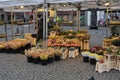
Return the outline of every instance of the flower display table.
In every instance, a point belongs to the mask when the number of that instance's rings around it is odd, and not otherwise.
[[[4,53],[2,52],[9,53],[23,53],[25,49],[29,49],[31,46],[29,41],[25,39],[18,39],[20,38],[16,39],[4,42],[0,42],[0,53]]]
[[[106,48],[112,45],[112,39],[104,39],[103,42],[103,48]]]
[[[62,59],[66,59],[68,56],[68,49],[62,49],[62,53],[61,57]]]
[[[117,61],[116,70],[119,70],[120,72],[120,55],[117,55]]]
[[[101,63],[97,62],[96,64],[95,71],[99,71],[97,72],[101,73],[105,71],[107,71],[107,64],[105,63]]]
[[[107,62],[107,71],[112,70],[110,69],[115,69],[116,67],[116,55],[112,54],[108,54],[106,55],[105,56],[105,62]]]
[[[96,71],[100,72],[98,73],[103,73],[101,72],[107,71],[107,72],[111,70],[112,69],[116,69],[116,65],[117,67],[116,62],[117,64],[116,60],[116,58],[117,60],[116,55],[112,54],[107,54],[104,56],[105,58],[104,62],[100,63],[102,62],[97,62],[95,70]]]

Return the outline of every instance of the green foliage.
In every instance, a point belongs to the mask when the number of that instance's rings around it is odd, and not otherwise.
[[[112,53],[112,49],[111,48],[107,48],[106,50],[108,53]]]
[[[103,50],[98,50],[96,53],[99,55],[103,55]]]
[[[117,54],[120,55],[120,50],[119,51],[118,49]]]

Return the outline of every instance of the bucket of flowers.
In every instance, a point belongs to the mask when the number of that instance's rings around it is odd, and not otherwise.
[[[33,62],[34,64],[38,64],[40,61],[40,57],[39,59],[40,54],[38,53],[34,53],[36,52],[32,53]]]
[[[83,62],[89,62],[89,56],[90,52],[88,51],[84,51],[81,53],[83,57]]]
[[[89,53],[89,58],[90,62],[89,60],[90,64],[95,65],[97,61],[96,62],[96,58],[97,54],[95,53],[91,53],[90,55]]]
[[[62,55],[61,50],[57,49],[56,49],[54,53],[55,59],[55,61],[57,61],[61,60],[61,53]]]
[[[48,63],[52,63],[54,60],[55,59],[54,54],[53,52],[50,52],[48,58]]]
[[[13,53],[19,53],[19,49],[18,51],[19,47],[17,44],[18,43],[13,43],[11,47]]]
[[[7,53],[11,53],[12,51],[11,46],[11,42],[6,42],[5,45],[5,52]]]
[[[28,63],[32,63],[33,61],[32,55],[30,51],[31,50],[25,50],[25,53],[27,60]]]
[[[120,47],[120,38],[116,39],[115,38],[112,42],[112,45],[119,47]]]
[[[48,58],[48,54],[46,53],[41,53],[40,57],[41,63],[41,65],[47,65]]]
[[[0,53],[3,53],[5,51],[5,47],[3,43],[0,43]]]

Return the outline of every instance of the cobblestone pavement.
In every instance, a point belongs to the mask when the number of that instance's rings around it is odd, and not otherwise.
[[[88,80],[92,75],[95,79],[96,80],[120,80],[120,72],[116,70],[111,70],[108,72],[104,72],[100,74],[100,73],[94,71],[95,69],[95,65],[90,65],[89,63],[85,63],[83,62],[81,57],[79,56],[75,58],[68,58],[65,60],[63,60],[46,65],[48,66],[43,66],[40,64],[27,63],[25,55],[17,54],[10,54],[0,53],[0,80]]]

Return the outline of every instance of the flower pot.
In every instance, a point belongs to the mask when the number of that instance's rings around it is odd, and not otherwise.
[[[31,56],[27,56],[27,61],[28,63],[32,63],[33,62],[33,58]]]
[[[54,61],[54,57],[48,57],[47,63],[48,61],[48,63],[52,63]]]
[[[21,53],[21,47],[18,48],[18,53]]]
[[[89,57],[87,56],[83,56],[83,62],[89,62]]]
[[[19,53],[19,50],[17,49],[12,49],[12,52],[15,53]]]
[[[41,60],[41,65],[47,65],[47,59],[43,60]]]
[[[96,63],[96,59],[94,58],[90,58],[90,64],[95,65]]]
[[[55,61],[60,61],[61,60],[61,56],[59,55],[55,55]]]
[[[20,53],[23,54],[25,49],[24,46],[21,46],[19,49]]]
[[[10,48],[8,48],[6,49],[5,50],[6,53],[11,53],[12,51],[12,49]]]
[[[40,61],[39,57],[35,57],[34,59],[33,57],[33,62],[34,64],[38,64]]]
[[[4,53],[5,52],[5,48],[0,48],[0,53]]]
[[[29,49],[30,47],[30,43],[29,43],[25,45],[25,49]]]

